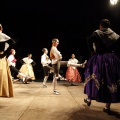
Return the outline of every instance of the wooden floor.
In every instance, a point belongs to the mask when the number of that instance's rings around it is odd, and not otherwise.
[[[14,90],[15,96],[12,98],[5,98],[1,97],[0,100],[0,120],[120,120],[120,104],[112,104],[111,109],[114,111],[112,115],[108,115],[102,111],[104,106],[104,104],[103,103],[99,103],[95,101],[92,101],[92,105],[89,107],[84,103],[84,99],[86,96],[83,92],[83,83],[77,84],[75,85],[77,86],[70,86],[69,82],[63,81],[58,81],[58,90],[59,90],[61,94],[57,95],[53,94],[52,87],[52,82],[47,82],[48,87],[46,88],[42,88],[42,82],[29,82],[29,84],[22,84],[21,82],[17,82],[13,83],[14,85]]]

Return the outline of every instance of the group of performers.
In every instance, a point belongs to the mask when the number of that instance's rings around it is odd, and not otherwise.
[[[47,87],[46,84],[47,78],[48,80],[49,73],[52,69],[53,73],[53,92],[57,95],[61,94],[60,93],[57,89],[57,81],[60,77],[61,79],[61,76],[59,72],[60,72],[60,67],[64,66],[65,67],[80,67],[84,68],[86,63],[88,62],[86,61],[82,64],[78,64],[77,62],[73,62],[69,60],[70,61],[62,61],[62,55],[58,49],[57,50],[58,43],[59,45],[59,40],[57,38],[53,38],[52,41],[52,46],[50,52],[50,59],[47,54],[48,54],[48,52],[47,48],[43,48],[43,55],[41,57],[41,62],[43,66],[44,74],[44,76],[43,87]],[[52,64],[52,66],[49,65]]]
[[[28,57],[26,57],[21,60],[20,60],[22,65],[19,71],[16,67],[16,63],[17,61],[15,57],[15,53],[16,53],[15,49],[11,49],[10,52],[10,53],[7,59],[8,59],[8,64],[10,68],[12,79],[13,81],[16,73],[17,75],[17,77],[22,80],[23,83],[27,83],[28,79],[28,78],[34,80],[35,78],[35,77],[32,66],[36,65],[35,64],[35,62],[31,59],[32,55],[33,54],[28,54]]]
[[[41,57],[41,62],[43,69],[44,73],[43,86],[44,87],[46,88],[47,87],[46,83],[48,79],[50,73],[54,73],[54,70],[51,64],[51,60],[48,55],[48,49],[47,48],[43,48],[42,50],[43,54]],[[65,78],[61,75],[60,74],[58,75],[60,80],[65,80],[70,82],[72,86],[74,82],[80,83],[82,81],[81,76],[77,68],[78,67],[68,66],[68,68],[66,72]],[[78,60],[76,59],[74,54],[72,54],[72,58],[68,60],[72,63],[73,63],[77,64],[78,62]]]
[[[16,61],[17,61],[15,57],[15,53],[16,53],[15,49],[11,49],[10,52],[10,54],[7,59],[8,59],[8,63],[10,68],[12,79],[14,80],[15,75],[17,74],[17,77],[21,80],[22,80],[23,83],[27,83],[28,79],[28,78],[32,80],[35,80],[35,75],[34,74],[33,67],[36,63],[31,59],[32,55],[33,54],[28,54],[28,56],[20,60],[20,61],[22,65],[19,71],[16,67]]]
[[[100,25],[98,30],[94,31],[92,35],[91,36],[87,38],[87,42],[89,49],[91,52],[91,57],[83,63],[79,64],[77,59],[75,59],[75,55],[73,53],[71,59],[67,61],[62,61],[62,56],[61,52],[57,49],[59,42],[58,38],[53,38],[52,41],[52,45],[50,51],[50,57],[49,59],[47,47],[42,49],[43,53],[41,57],[41,63],[43,67],[44,73],[43,87],[47,87],[46,82],[49,76],[49,72],[53,72],[53,93],[57,95],[61,94],[60,93],[57,88],[57,80],[62,76],[58,73],[60,72],[60,67],[65,66],[63,67],[68,67],[67,71],[66,72],[66,76],[67,80],[72,84],[74,78],[78,82],[82,81],[81,80],[77,67],[85,68],[85,71],[84,92],[87,96],[88,97],[84,99],[84,101],[89,107],[91,104],[93,99],[99,102],[106,103],[104,108],[102,110],[108,114],[112,113],[111,112],[111,103],[119,103],[120,101],[120,59],[115,53],[118,49],[119,51],[120,43],[120,36],[116,33],[110,28],[110,22],[108,19],[104,19],[100,21]],[[13,96],[13,88],[11,74],[10,69],[16,71],[20,77],[25,78],[26,81],[28,78],[35,79],[33,72],[30,77],[27,73],[23,75],[24,71],[29,72],[25,69],[31,68],[29,69],[32,69],[32,65],[36,65],[35,64],[31,58],[31,54],[29,54],[27,58],[23,58],[22,61],[23,64],[20,70],[15,69],[15,65],[16,59],[14,58],[15,50],[11,50],[12,55],[8,59],[13,58],[13,59],[12,63],[8,63],[6,56],[7,52],[12,48],[15,43],[15,41],[13,40],[8,36],[3,33],[2,32],[2,25],[0,25],[0,96],[14,97]],[[75,74],[76,78],[72,76]]]
[[[0,96],[5,97],[12,97],[14,96],[13,85],[12,78],[13,80],[14,73],[18,74],[18,76],[22,78],[24,83],[27,83],[28,79],[32,79],[33,80],[35,79],[32,67],[31,66],[35,64],[31,58],[31,54],[28,55],[28,60],[27,58],[23,58],[23,62],[24,62],[20,70],[19,71],[16,67],[16,63],[17,59],[16,61],[14,54],[15,56],[16,51],[13,49],[12,49],[16,43],[13,39],[2,32],[3,30],[3,28],[1,24],[0,25]],[[7,59],[7,55],[9,54],[10,52],[10,54]]]

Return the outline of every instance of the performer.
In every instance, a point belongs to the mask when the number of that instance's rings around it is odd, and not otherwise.
[[[31,78],[28,79],[31,80],[29,79],[34,80],[35,80],[34,69],[33,71],[33,66],[37,65],[36,64],[33,60],[32,58],[31,60],[32,54],[30,54],[32,53],[28,54],[28,56],[24,58],[20,61],[22,65],[19,71],[26,75],[26,76],[30,76]],[[18,77],[22,78],[21,77],[21,76],[18,75]],[[26,81],[26,83],[27,83],[27,82]]]
[[[92,35],[88,38],[88,45],[92,55],[88,61],[85,71],[85,84],[84,93],[87,94],[87,98],[83,100],[89,107],[91,104],[91,100],[97,100],[95,101],[106,103],[105,108],[102,110],[105,112],[109,114],[110,114],[111,110],[110,109],[111,103],[116,103],[120,102],[120,60],[116,54],[115,53],[120,46],[120,36],[113,31],[110,27],[110,21],[107,19],[102,19],[100,23],[99,30],[94,31]],[[93,42],[95,46],[95,48],[93,48],[93,47]]]
[[[8,61],[11,72],[15,73],[22,77],[23,79],[23,83],[27,83],[25,82],[31,77],[29,76],[28,76],[20,72],[16,67],[16,61],[17,61],[14,56],[15,56],[16,51],[14,50],[16,49],[11,49],[10,52],[11,53],[8,58]],[[13,76],[12,75],[12,77],[13,77]]]
[[[51,62],[51,61],[48,56],[48,54],[47,56],[48,52],[47,48],[43,48],[42,50],[43,54],[41,57],[41,62],[44,72],[44,78],[43,83],[43,87],[47,87],[46,83],[48,79],[49,75],[49,73],[52,73],[53,72],[53,68],[50,66]]]
[[[78,83],[82,81],[80,74],[77,68],[78,67],[75,67],[69,66],[66,72],[66,81],[70,82],[72,86],[73,85],[75,85],[72,83],[77,82]],[[71,59],[68,60],[72,63],[78,64],[76,63],[80,62],[75,58],[75,54],[72,54]]]
[[[57,50],[57,47],[59,43],[59,40],[57,38],[53,38],[55,39],[52,39],[52,46],[50,52],[50,57],[52,61],[52,66],[54,69],[53,85],[53,92],[57,95],[61,94],[57,91],[56,87],[57,85],[57,79],[58,81],[59,77],[60,66],[65,66],[65,67],[69,66],[80,67],[84,68],[87,61],[86,61],[82,64],[78,64],[72,63],[69,61],[61,61],[62,59],[62,53],[61,55],[60,51]]]
[[[16,53],[14,49],[11,49],[10,52],[10,56],[9,54],[8,59],[10,67],[12,78],[14,81],[15,73],[15,72],[12,68],[12,66],[16,67],[16,61],[17,61],[15,57],[15,53]]]
[[[3,29],[1,23],[0,26],[0,96],[3,97],[13,97],[14,95],[13,89],[13,85],[11,75],[10,69],[8,63],[6,56],[11,48],[15,45],[15,41],[10,37],[3,33],[2,32]]]

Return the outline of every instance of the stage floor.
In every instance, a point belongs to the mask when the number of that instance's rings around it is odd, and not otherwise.
[[[83,83],[76,84],[75,86],[71,86],[68,82],[64,81],[58,81],[58,90],[59,90],[61,94],[59,95],[55,95],[52,90],[52,83],[50,80],[47,84],[48,88],[42,88],[42,82],[29,82],[29,84],[23,84],[20,82],[15,82],[13,83],[15,96],[11,98],[6,98],[0,97],[0,120],[120,120],[120,103],[114,104],[111,105],[111,110],[115,111],[111,114],[113,115],[108,115],[102,111],[104,106],[104,103],[99,103],[95,101],[91,101],[93,102],[89,108],[84,102],[84,98],[86,98],[86,96],[83,92],[84,88]]]

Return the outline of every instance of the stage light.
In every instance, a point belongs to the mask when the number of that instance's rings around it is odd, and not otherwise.
[[[110,0],[110,2],[112,5],[116,5],[118,1],[119,0]]]

